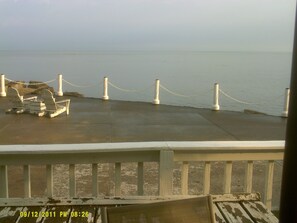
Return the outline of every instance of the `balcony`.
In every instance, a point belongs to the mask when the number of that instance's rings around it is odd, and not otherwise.
[[[229,200],[236,199],[241,202],[247,198],[237,199],[232,188],[233,171],[240,165],[245,169],[243,178],[244,184],[241,193],[252,194],[250,200],[260,200],[259,195],[255,195],[253,186],[254,164],[260,162],[265,165],[264,193],[261,194],[261,200],[268,210],[272,208],[273,188],[275,163],[282,161],[284,153],[284,141],[212,141],[170,142],[150,142],[116,143],[70,144],[24,145],[0,145],[0,206],[8,206],[20,211],[17,207],[39,206],[45,208],[56,206],[63,207],[67,205],[95,205],[99,206],[114,205],[140,204],[157,200],[187,198],[210,194],[212,185],[213,174],[212,167],[218,162],[224,165],[221,186],[222,191]],[[43,197],[32,197],[31,182],[32,174],[30,170],[33,165],[43,165],[46,171],[46,189]],[[88,164],[91,170],[91,181],[86,183],[91,185],[91,196],[81,198],[77,193],[76,167],[82,164]],[[8,168],[21,165],[23,169],[24,196],[20,198],[10,196]],[[98,165],[109,163],[112,171],[114,190],[113,195],[103,195],[98,188],[99,176]],[[122,166],[126,163],[134,163],[137,168],[135,172],[136,192],[131,194],[122,194],[121,188],[122,181]],[[62,164],[67,165],[69,170],[63,174],[68,176],[68,194],[63,194],[63,197],[57,197],[54,193],[54,166]],[[156,181],[157,194],[149,194],[145,188],[145,163],[155,163],[157,167]],[[202,192],[197,194],[189,193],[191,189],[189,182],[192,175],[189,170],[193,163],[200,163],[202,174],[199,180],[203,182]],[[217,213],[224,208],[217,203],[223,200],[216,194],[214,200],[218,209]],[[100,208],[90,208],[97,213]],[[232,167],[236,162],[236,168]]]

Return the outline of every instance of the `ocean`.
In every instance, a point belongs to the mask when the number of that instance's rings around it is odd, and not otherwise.
[[[213,101],[213,83],[219,83],[221,89],[225,94],[220,93],[220,105],[222,110],[239,111],[247,109],[279,116],[283,110],[285,89],[289,87],[291,68],[292,53],[272,52],[206,52],[184,51],[117,51],[83,52],[50,52],[36,51],[32,52],[24,51],[0,51],[0,73],[5,74],[6,78],[13,80],[19,80],[27,82],[31,80],[38,81],[52,81],[48,84],[57,89],[57,81],[52,80],[57,78],[57,74],[63,74],[63,91],[72,91],[79,92],[88,97],[102,98],[103,92],[102,80],[106,75],[110,80],[109,90],[109,99],[120,100],[152,102],[154,97],[154,87],[155,79],[160,79],[161,86],[160,99],[161,104],[196,107],[201,108],[211,108]]]

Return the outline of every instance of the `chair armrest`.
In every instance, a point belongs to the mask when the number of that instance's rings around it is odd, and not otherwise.
[[[31,97],[22,99],[25,101],[26,100],[37,100],[37,96],[33,96]]]
[[[70,103],[70,99],[65,99],[67,100],[56,101],[57,104],[64,103]]]

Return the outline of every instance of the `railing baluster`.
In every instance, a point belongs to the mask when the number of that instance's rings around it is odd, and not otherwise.
[[[143,190],[144,182],[144,171],[143,162],[138,162],[138,174],[137,178],[138,182],[138,188],[137,186],[138,194],[139,196],[144,195],[144,188]]]
[[[75,164],[69,164],[69,194],[70,198],[72,198],[76,196],[76,187],[75,172]]]
[[[159,195],[163,196],[168,195],[172,195],[172,191],[173,187],[172,184],[173,176],[174,152],[171,150],[162,150],[160,151],[159,170]]]
[[[92,195],[93,197],[97,197],[98,195],[98,166],[95,162],[95,164],[92,164]]]
[[[268,161],[266,169],[265,186],[264,203],[268,209],[271,209],[272,205],[272,200],[273,184],[273,180],[274,166],[274,162],[275,161],[272,160]]]
[[[204,189],[203,193],[205,194],[209,194],[210,192],[210,182],[211,178],[210,180],[211,167],[211,163],[208,161],[206,161],[204,165]]]
[[[1,165],[0,168],[0,198],[8,198],[8,181],[7,166]]]
[[[47,196],[49,197],[53,197],[53,165],[46,165],[46,169],[47,185]]]
[[[121,194],[121,163],[117,163],[119,162],[115,163],[115,196],[120,196]]]
[[[29,198],[31,197],[31,180],[30,169],[30,165],[24,165],[23,167],[24,183],[24,197]]]
[[[187,195],[188,193],[188,177],[189,167],[189,163],[186,161],[184,161],[182,165],[181,180],[181,191],[182,195]]]
[[[224,193],[229,194],[231,193],[231,188],[232,172],[232,161],[228,161],[225,163],[225,167],[224,182]]]
[[[253,161],[247,161],[246,165],[245,176],[245,185],[244,192],[251,193],[252,191],[253,174]]]

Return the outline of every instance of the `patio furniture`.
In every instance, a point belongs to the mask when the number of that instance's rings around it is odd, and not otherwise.
[[[69,115],[69,113],[70,99],[69,99],[58,101],[57,102],[53,96],[52,92],[46,89],[44,89],[41,94],[44,101],[44,103],[46,107],[46,112],[49,116],[51,118],[55,117],[65,112],[66,112],[66,115]]]
[[[27,108],[28,103],[32,102],[37,100],[37,96],[36,96],[25,98],[22,95],[21,97],[17,89],[13,87],[9,87],[7,91],[7,96],[12,105],[11,108],[7,109],[6,112],[7,113],[13,113],[18,114],[23,113],[28,110],[28,106]]]

